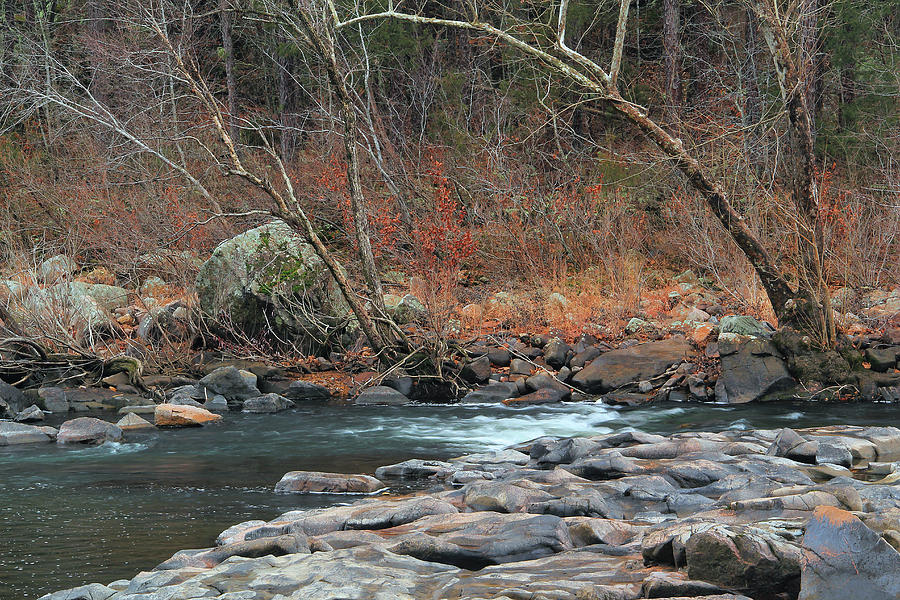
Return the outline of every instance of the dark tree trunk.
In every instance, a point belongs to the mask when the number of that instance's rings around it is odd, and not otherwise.
[[[86,7],[86,14],[88,22],[87,27],[95,49],[92,59],[92,79],[90,87],[91,94],[95,97],[98,102],[104,105],[108,105],[111,98],[113,87],[108,76],[105,66],[106,61],[104,57],[106,39],[109,26],[108,14],[109,8],[107,3],[102,0],[91,0]]]
[[[745,155],[749,165],[758,174],[764,162],[765,149],[758,135],[758,127],[762,114],[762,101],[760,92],[757,56],[759,45],[757,25],[754,15],[748,9],[745,13],[744,44],[744,57],[741,66],[741,82],[744,92],[744,104],[743,119]]]
[[[816,123],[816,118],[821,105],[822,69],[822,59],[819,49],[818,20],[819,0],[802,0],[800,21],[801,47],[800,76],[805,85],[805,102],[808,109],[812,136],[815,141]]]
[[[297,94],[296,84],[293,77],[294,61],[292,57],[278,55],[278,90],[279,112],[282,125],[281,131],[280,148],[281,156],[287,162],[293,157],[296,147],[297,133],[296,128],[296,116]]]
[[[232,13],[226,0],[219,0],[219,6],[221,29],[225,63],[226,77],[228,122],[227,123],[229,135],[237,144],[238,138],[238,130],[236,124],[237,108],[233,40],[232,21]]]
[[[680,0],[664,0],[663,29],[663,37],[665,72],[665,82],[666,102],[671,116],[677,114],[676,107],[682,103],[680,24]]]

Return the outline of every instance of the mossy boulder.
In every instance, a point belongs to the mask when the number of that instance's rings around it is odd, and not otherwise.
[[[240,234],[220,244],[200,269],[196,281],[200,308],[209,317],[230,328],[253,338],[263,337],[290,342],[310,351],[317,351],[327,346],[326,335],[338,340],[342,334],[352,334],[357,329],[352,314],[334,279],[311,245],[282,221],[275,221]]]

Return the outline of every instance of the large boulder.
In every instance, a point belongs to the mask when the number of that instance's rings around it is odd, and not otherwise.
[[[900,554],[880,536],[869,528],[853,514],[834,507],[818,507],[809,522],[803,539],[803,559],[799,600],[845,600],[849,598],[864,598],[868,600],[893,600],[900,597]]]
[[[275,492],[286,493],[358,493],[365,494],[374,492],[386,486],[376,478],[366,475],[356,475],[333,473],[302,471],[293,471],[285,474],[275,487]]]
[[[120,442],[123,438],[123,431],[113,423],[90,417],[80,417],[63,423],[60,427],[57,439],[57,444],[88,443]]]
[[[206,314],[214,318],[224,317],[226,322],[248,335],[254,336],[274,333],[281,339],[290,339],[311,350],[318,349],[318,324],[311,321],[311,314],[325,324],[349,330],[355,329],[349,308],[327,267],[315,253],[314,248],[282,221],[274,221],[243,233],[220,244],[200,269],[196,281],[200,307]]]
[[[721,375],[716,386],[716,397],[718,401],[736,404],[777,397],[793,388],[796,383],[789,373],[784,359],[772,342],[764,338],[725,333],[718,336],[718,347],[721,359]]]
[[[683,360],[690,350],[688,342],[683,337],[674,337],[666,340],[641,344],[623,349],[614,350],[601,355],[587,365],[573,377],[572,384],[590,393],[601,393],[610,391],[630,383],[651,379],[665,372],[670,366]]]

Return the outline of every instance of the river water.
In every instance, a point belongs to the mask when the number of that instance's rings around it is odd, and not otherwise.
[[[297,496],[273,494],[274,485],[288,470],[315,470],[370,474],[378,466],[412,458],[443,458],[515,444],[544,435],[593,435],[631,428],[664,434],[687,430],[794,427],[834,424],[900,425],[900,410],[889,405],[838,405],[794,404],[723,406],[688,404],[657,404],[635,409],[612,408],[596,402],[515,408],[491,405],[382,407],[312,406],[273,415],[228,414],[222,424],[196,429],[166,430],[128,434],[125,443],[90,447],[58,447],[53,444],[0,448],[0,600],[30,599],[55,590],[97,581],[105,583],[150,569],[180,549],[209,547],[222,529],[248,519],[270,519],[289,509],[326,506],[352,501],[346,496],[321,495]]]

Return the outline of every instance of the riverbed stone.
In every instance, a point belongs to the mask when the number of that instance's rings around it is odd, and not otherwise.
[[[160,404],[155,407],[154,413],[155,423],[157,427],[185,427],[200,426],[209,423],[213,423],[222,420],[222,416],[211,412],[203,408],[184,405]]]
[[[731,334],[720,334],[718,344],[722,370],[715,389],[717,401],[733,404],[737,404],[768,399],[777,399],[793,388],[797,384],[788,371],[786,363],[772,342],[766,339]]]
[[[465,364],[460,371],[460,377],[465,381],[472,383],[484,383],[490,378],[491,372],[491,364],[489,356],[485,355],[474,359]]]
[[[116,425],[100,419],[89,417],[81,417],[64,422],[60,427],[56,442],[62,444],[120,442],[124,437],[122,430]]]
[[[414,479],[434,477],[433,476],[442,478],[460,469],[460,467],[449,462],[434,460],[411,459],[397,464],[378,467],[375,472],[375,477],[380,479],[387,477],[410,478]]]
[[[363,391],[355,398],[354,403],[360,405],[386,405],[395,406],[408,404],[412,401],[400,392],[390,387],[381,385],[383,386],[375,386],[368,388]]]
[[[462,403],[498,403],[518,395],[518,386],[513,382],[492,382],[473,391],[465,395],[461,400]]]
[[[52,436],[46,431],[53,428],[40,427],[24,424],[5,421],[0,421],[0,446],[36,443],[43,443],[52,441]]]
[[[43,410],[55,413],[66,413],[70,409],[65,390],[58,387],[42,387],[37,390],[38,404]]]
[[[631,383],[652,379],[666,372],[668,368],[684,359],[690,351],[690,344],[682,337],[674,337],[669,339],[641,344],[623,349],[614,350],[601,355],[588,364],[572,378],[573,384],[589,393],[600,393],[607,392]]]
[[[0,408],[0,417],[6,416],[10,418],[14,417],[19,412],[25,408],[27,400],[23,392],[17,388],[0,380],[0,402],[4,408]]]
[[[366,475],[353,475],[334,473],[306,471],[292,471],[285,474],[275,487],[276,493],[340,493],[363,494],[371,493],[386,487],[384,483],[374,477]]]
[[[389,549],[394,553],[470,569],[495,564],[535,559],[574,548],[566,524],[561,518],[549,515],[503,514],[492,512],[477,512],[424,517],[411,523],[393,528],[381,534],[403,538]]]
[[[43,421],[45,418],[44,412],[34,404],[20,411],[15,417],[14,421],[21,423],[31,423]]]
[[[819,507],[814,513],[807,526],[803,541],[803,562],[799,600],[845,600],[849,598],[865,598],[869,600],[893,600],[900,597],[900,553],[851,513],[834,507]]]
[[[201,379],[198,383],[199,388],[213,394],[219,394],[225,397],[229,402],[236,401],[242,401],[262,395],[257,386],[257,376],[248,371],[242,371],[233,366],[225,366],[216,369]]]
[[[559,389],[546,387],[524,395],[505,399],[502,403],[508,406],[525,406],[539,404],[552,404],[562,402],[571,399],[571,392],[568,388]]]
[[[249,413],[275,413],[290,409],[296,406],[294,402],[278,394],[270,393],[246,400],[243,404],[242,412]]]
[[[155,429],[154,425],[145,419],[134,413],[128,413],[116,423],[116,426],[124,431],[135,430]]]
[[[291,381],[287,389],[281,393],[286,398],[295,402],[327,400],[331,399],[331,393],[329,389],[321,385],[315,383],[302,380]]]
[[[39,600],[107,600],[117,592],[113,589],[97,583],[93,583],[67,590],[56,592],[42,596]]]
[[[714,525],[704,531],[689,536],[685,544],[685,555],[688,576],[692,579],[703,580],[753,597],[784,592],[795,597],[799,589],[802,554],[799,545],[788,541],[760,528],[745,526]]]

